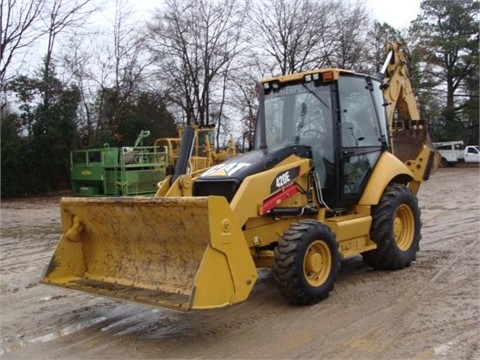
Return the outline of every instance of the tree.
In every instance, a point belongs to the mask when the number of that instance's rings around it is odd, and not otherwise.
[[[25,164],[28,158],[28,145],[24,137],[21,136],[22,120],[18,115],[8,112],[0,119],[1,127],[0,133],[1,135],[1,172],[2,178],[0,183],[1,187],[0,192],[2,196],[9,195],[15,195],[24,194],[27,187],[25,183],[25,177],[18,174],[27,174]]]
[[[43,62],[43,67],[44,81],[51,78],[50,73],[53,69],[53,52],[56,41],[59,34],[69,29],[80,27],[87,17],[93,13],[95,9],[89,9],[86,7],[90,4],[91,0],[50,0],[46,6],[46,14],[44,17],[44,21],[46,25],[47,43],[47,47]],[[44,106],[48,106],[50,99],[50,94],[49,89],[47,86],[42,94]]]
[[[133,145],[140,131],[145,130],[150,131],[150,138],[152,143],[156,138],[171,137],[177,137],[177,130],[173,116],[166,108],[164,100],[161,95],[153,92],[143,91],[139,95],[135,102],[128,104],[124,116],[124,120],[119,130],[123,135],[122,141],[124,145]]]
[[[35,187],[37,191],[51,191],[68,187],[70,171],[70,152],[74,147],[76,140],[76,117],[78,105],[80,101],[80,95],[78,89],[75,85],[68,85],[64,84],[50,74],[48,80],[51,93],[50,103],[46,106],[42,103],[36,108],[35,115],[36,120],[33,127],[33,139],[31,145],[35,155],[34,161],[31,168],[38,179],[46,179]]]
[[[91,53],[88,52],[88,48],[84,42],[85,38],[79,38],[75,36],[69,38],[66,51],[63,52],[60,58],[60,63],[70,77],[75,83],[78,88],[81,98],[81,105],[78,110],[77,134],[78,143],[76,147],[91,146],[94,144],[96,138],[97,118],[94,107],[94,98],[96,90],[92,84],[96,82],[92,80],[96,78],[91,69]]]
[[[292,0],[256,1],[252,11],[253,25],[250,31],[250,37],[253,48],[258,48],[266,63],[273,61],[275,65],[271,75],[282,74],[288,74],[323,67],[337,67],[362,71],[365,67],[366,62],[367,34],[371,23],[364,2],[358,1]]]
[[[150,63],[145,44],[145,32],[133,19],[134,12],[126,0],[116,0],[114,13],[107,27],[102,29],[95,29],[81,38],[74,36],[70,37],[68,47],[64,48],[61,58],[61,63],[78,87],[82,96],[81,117],[78,130],[81,135],[79,146],[98,146],[106,142],[116,146],[129,143],[130,135],[121,131],[131,127],[124,122],[134,121],[129,111],[134,106],[142,92],[150,86],[146,81],[145,73]]]
[[[195,0],[167,0],[167,10],[158,12],[149,27],[150,41],[149,47],[158,69],[157,76],[166,85],[169,102],[179,107],[182,113],[184,122],[189,125],[210,126],[219,123],[223,117],[224,90],[229,76],[230,67],[241,50],[241,34],[246,13],[246,9],[236,0],[219,1]]]
[[[253,23],[249,33],[253,46],[259,48],[260,52],[273,59],[279,71],[283,75],[309,69],[323,63],[325,55],[321,50],[333,25],[331,14],[339,2],[326,2],[311,0],[273,0],[268,1],[260,1],[255,4],[252,11]]]
[[[472,123],[478,124],[478,112],[470,111],[478,101],[478,50],[479,36],[478,29],[480,24],[475,15],[479,10],[479,2],[470,0],[440,1],[424,0],[421,4],[421,12],[410,28],[410,36],[416,40],[415,47],[416,56],[420,59],[420,67],[424,86],[420,91],[432,93],[436,99],[444,99],[436,103],[443,103],[441,116],[439,120],[433,122],[436,140],[443,140],[462,139],[468,141],[466,129],[467,124]],[[477,87],[472,86],[477,80]]]
[[[100,68],[95,72],[100,73],[96,78],[99,89],[97,93],[97,112],[98,116],[97,133],[97,141],[101,133],[110,133],[113,137],[116,146],[121,146],[125,134],[120,130],[125,127],[126,116],[129,108],[137,99],[142,90],[141,88],[144,83],[144,73],[150,62],[146,53],[145,34],[130,18],[131,11],[123,0],[116,0],[115,16],[110,39],[95,56]]]
[[[254,143],[254,132],[256,120],[256,114],[258,110],[258,103],[256,94],[253,90],[254,79],[251,79],[251,77],[244,73],[244,78],[251,81],[239,81],[237,85],[238,91],[237,101],[238,101],[237,106],[241,114],[244,114],[241,120],[242,124],[241,130],[242,138],[242,142],[241,146],[242,150],[252,150]]]
[[[368,58],[368,47],[369,49],[368,32],[371,27],[371,21],[364,1],[358,0],[339,1],[330,15],[333,19],[332,28],[324,42],[324,48],[325,60],[321,66],[324,67],[335,67],[362,72],[368,72],[371,70]]]
[[[0,37],[0,94],[5,95],[8,79],[8,71],[11,66],[13,59],[38,39],[44,32],[38,29],[38,24],[41,19],[42,11],[45,4],[45,0],[37,0],[33,1],[29,0],[0,0],[1,4],[0,15],[1,30]],[[3,109],[7,102],[2,100],[1,107]]]
[[[76,133],[76,122],[77,110],[80,99],[78,88],[74,85],[65,84],[55,77],[55,72],[51,71],[48,78],[41,72],[35,77],[20,76],[11,82],[11,90],[15,92],[21,102],[19,118],[23,120],[22,124],[17,124],[17,133],[25,144],[24,152],[20,158],[24,171],[18,173],[27,173],[35,175],[26,177],[23,190],[32,193],[56,190],[67,186],[69,173],[69,155],[75,141]],[[46,107],[41,96],[46,86],[50,92],[50,100]],[[5,168],[7,174],[14,169]],[[14,151],[5,156],[14,156]],[[13,136],[12,130],[8,133]]]
[[[461,109],[461,115],[462,119],[465,119],[466,135],[466,143],[472,145],[477,145],[480,143],[479,138],[480,133],[479,124],[479,115],[480,111],[479,104],[479,86],[480,80],[478,71],[473,73],[466,81],[465,90],[465,96],[466,100]]]

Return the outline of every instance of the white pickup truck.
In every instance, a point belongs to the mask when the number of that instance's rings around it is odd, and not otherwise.
[[[447,142],[441,142],[433,143],[441,155],[442,156],[441,163],[442,166],[453,166],[460,161],[469,162],[480,162],[480,150],[478,145],[474,145],[464,146],[463,141],[451,141]]]

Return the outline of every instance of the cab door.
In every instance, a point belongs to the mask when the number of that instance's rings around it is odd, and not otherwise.
[[[344,75],[340,77],[338,86],[340,119],[340,205],[347,206],[356,204],[361,195],[371,173],[379,157],[386,145],[385,140],[386,125],[382,124],[385,119],[385,111],[383,107],[383,98],[377,96],[379,91],[381,96],[380,82],[367,77],[351,75]]]

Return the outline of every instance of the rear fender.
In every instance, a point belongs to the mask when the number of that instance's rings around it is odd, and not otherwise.
[[[394,182],[407,183],[413,180],[414,176],[411,170],[400,160],[395,156],[388,152],[384,152],[380,157],[359,201],[359,205],[377,205],[385,189],[389,183]]]

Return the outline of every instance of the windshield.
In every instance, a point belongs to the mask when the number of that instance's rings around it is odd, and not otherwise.
[[[268,148],[284,145],[292,144],[311,145],[318,144],[326,138],[332,140],[332,130],[331,95],[329,85],[315,86],[314,82],[307,83],[289,84],[276,90],[271,90],[265,93],[265,106],[266,140]],[[258,138],[256,142],[256,149],[260,142]]]

